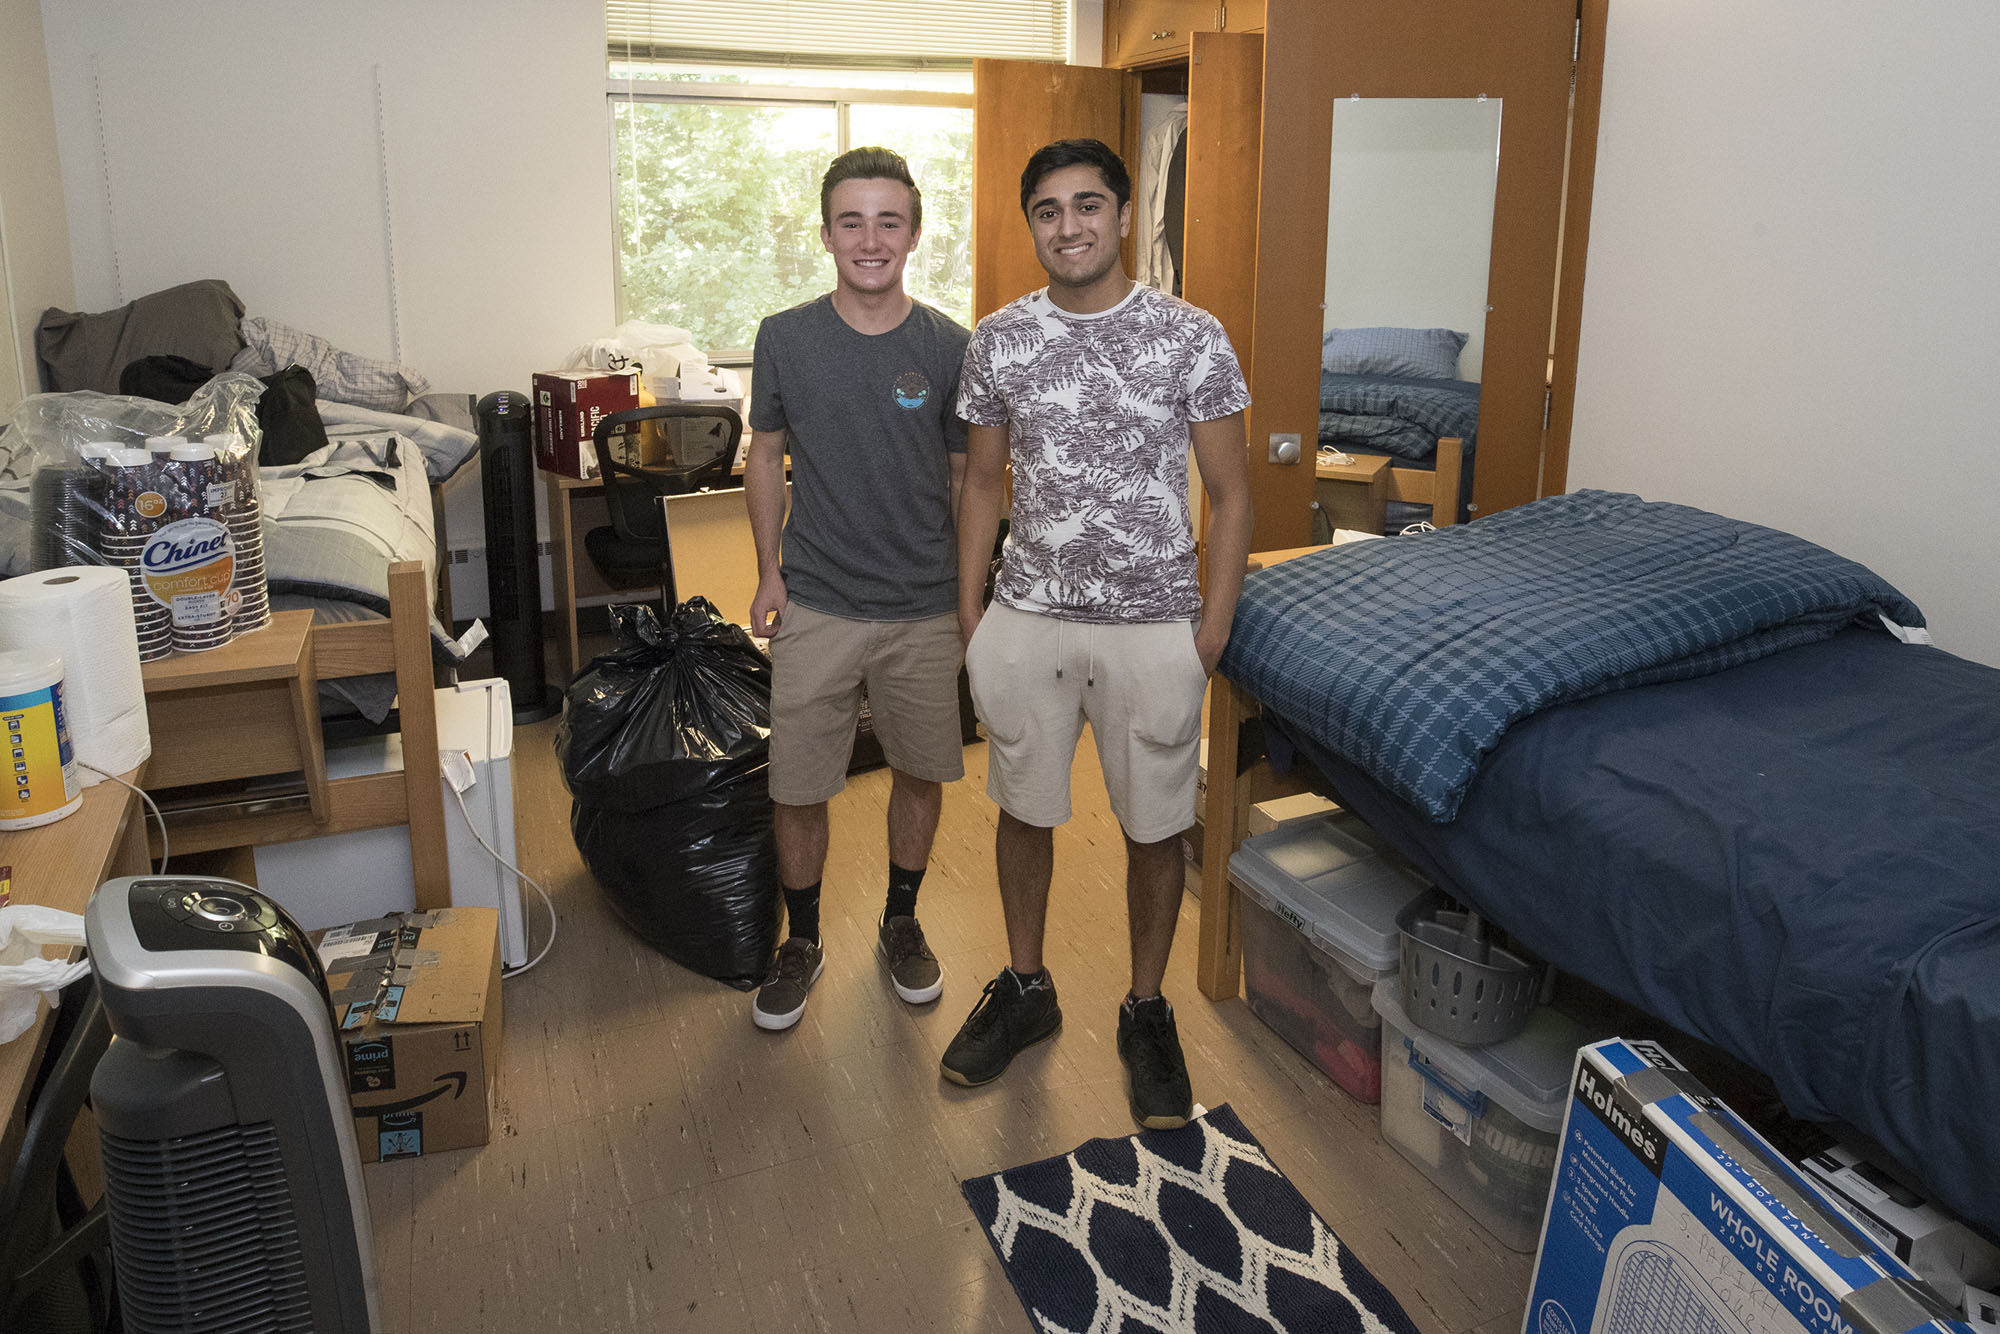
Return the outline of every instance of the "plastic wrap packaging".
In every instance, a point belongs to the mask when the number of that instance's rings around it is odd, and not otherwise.
[[[770,663],[741,627],[726,622],[704,598],[679,605],[665,629],[650,606],[613,606],[618,648],[593,660],[571,683],[555,742],[564,780],[573,798],[572,831],[583,860],[626,925],[669,957],[697,972],[747,991],[761,982],[776,944],[782,912],[768,784]]]
[[[256,462],[260,434],[255,405],[265,386],[253,376],[226,371],[198,389],[184,405],[89,392],[31,395],[17,405],[8,424],[16,471],[29,475],[30,566],[35,572],[76,565],[104,565],[123,569],[129,578],[142,661],[218,647],[236,636],[269,624],[270,612]]]

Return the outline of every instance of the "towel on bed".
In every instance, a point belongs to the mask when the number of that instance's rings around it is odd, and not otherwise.
[[[1452,819],[1482,759],[1513,723],[1551,705],[1635,685],[1706,675],[1827,636],[1852,623],[1921,627],[1919,609],[1865,567],[1788,534],[1677,505],[1645,502],[1633,495],[1588,491],[1544,499],[1469,525],[1406,538],[1332,548],[1255,573],[1247,579],[1221,667],[1232,679],[1435,821]]]

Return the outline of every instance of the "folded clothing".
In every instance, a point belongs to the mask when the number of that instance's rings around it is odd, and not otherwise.
[[[36,353],[41,380],[47,392],[93,391],[107,394],[119,392],[120,373],[133,361],[155,353],[182,356],[199,366],[227,367],[243,346],[239,328],[245,306],[225,281],[206,278],[149,294],[114,310],[97,313],[67,312],[52,308],[45,311],[36,330]],[[267,366],[261,375],[289,362]]]
[[[430,392],[430,381],[418,372],[393,362],[365,357],[339,349],[325,339],[257,315],[241,320],[242,346],[229,368],[263,376],[296,363],[312,373],[320,399],[401,414],[412,399]]]

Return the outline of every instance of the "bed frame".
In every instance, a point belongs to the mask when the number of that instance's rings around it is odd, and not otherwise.
[[[218,810],[167,816],[175,854],[263,845],[384,827],[407,826],[419,909],[448,907],[450,886],[442,789],[433,766],[417,759],[438,753],[430,624],[431,593],[421,562],[403,561],[389,566],[390,619],[310,627],[296,663],[255,676],[248,667],[232,675],[219,655],[227,651],[166,660],[201,679],[171,687],[178,708],[154,703],[158,681],[148,677],[149,704],[153,705],[155,758],[148,777],[174,773],[176,782],[202,781],[201,756],[225,750],[236,755],[273,756],[264,769],[242,769],[218,777],[269,771],[269,764],[304,773],[306,794],[242,803]],[[317,680],[393,672],[397,680],[400,724],[408,766],[405,771],[328,780],[319,735]],[[207,733],[177,722],[177,711],[211,719],[219,703],[240,723],[225,749]],[[261,685],[274,687],[290,701],[289,708],[231,707]],[[153,857],[161,855],[156,830],[149,835]]]

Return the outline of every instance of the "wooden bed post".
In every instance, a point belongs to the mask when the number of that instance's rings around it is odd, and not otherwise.
[[[1212,676],[1209,697],[1209,730],[1202,866],[1202,891],[1196,980],[1202,993],[1212,1001],[1228,1000],[1238,994],[1241,965],[1240,919],[1235,888],[1227,876],[1228,862],[1247,829],[1249,787],[1236,782],[1240,725],[1248,711],[1249,697],[1219,672]]]
[[[451,892],[436,717],[432,702],[433,681],[429,591],[421,562],[403,561],[390,565],[388,574],[395,669],[399,699],[407,705],[399,710],[403,743],[408,824],[417,909],[430,910],[450,906]],[[406,707],[411,700],[422,700],[419,707]]]

